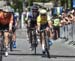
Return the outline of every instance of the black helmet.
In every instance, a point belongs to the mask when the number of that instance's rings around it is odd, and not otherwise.
[[[38,7],[35,5],[33,5],[32,8],[32,10],[38,10]]]

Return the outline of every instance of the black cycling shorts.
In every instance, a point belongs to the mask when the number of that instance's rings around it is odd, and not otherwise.
[[[31,21],[30,24],[30,28],[34,28],[37,24],[37,21]]]
[[[9,30],[9,24],[5,25],[0,24],[0,30]]]
[[[16,30],[16,27],[14,25],[12,28],[13,34]]]
[[[44,23],[46,24],[41,24],[40,29],[41,30],[46,29],[47,26],[48,28],[48,23]]]

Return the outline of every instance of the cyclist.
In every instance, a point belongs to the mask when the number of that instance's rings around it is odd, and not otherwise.
[[[12,38],[13,42],[13,48],[16,48],[16,29],[18,26],[18,22],[17,15],[15,14],[13,9],[12,8],[13,13],[12,11],[13,17],[13,40]]]
[[[28,17],[27,25],[28,29],[28,36],[29,34],[30,29],[35,28],[36,28],[37,22],[37,17],[39,13],[38,11],[38,7],[35,5],[33,5],[29,14]],[[31,39],[30,42],[32,41],[31,47],[33,51],[34,46],[34,43]],[[30,32],[30,34],[31,34],[31,33]],[[30,38],[30,37],[29,36],[29,38]]]
[[[7,52],[8,48],[8,41],[9,37],[8,39],[9,32],[13,31],[12,30],[13,20],[13,15],[12,15],[10,7],[5,6],[4,8],[3,6],[3,10],[1,14],[0,15],[0,30],[5,30],[4,35],[4,40],[5,52],[5,56],[8,56],[8,50]]]
[[[40,11],[39,9],[39,16],[37,18],[37,30],[39,31],[45,29],[48,31],[50,27],[51,28],[52,27],[51,23],[50,18],[47,14],[47,11],[45,9],[41,9]],[[42,51],[44,55],[45,53],[45,44],[44,37],[43,33],[41,33],[40,38],[41,42],[40,40],[42,47]]]

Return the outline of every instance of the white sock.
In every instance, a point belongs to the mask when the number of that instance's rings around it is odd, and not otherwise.
[[[42,44],[42,49],[44,52],[45,49],[44,44]]]
[[[8,46],[5,47],[8,48]]]

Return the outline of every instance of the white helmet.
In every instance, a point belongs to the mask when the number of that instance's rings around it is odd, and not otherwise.
[[[40,12],[38,13],[42,14],[46,14],[48,12],[44,9],[42,9],[38,11]]]
[[[6,12],[13,12],[12,8],[9,6],[5,6],[4,8],[3,6],[3,11]]]

